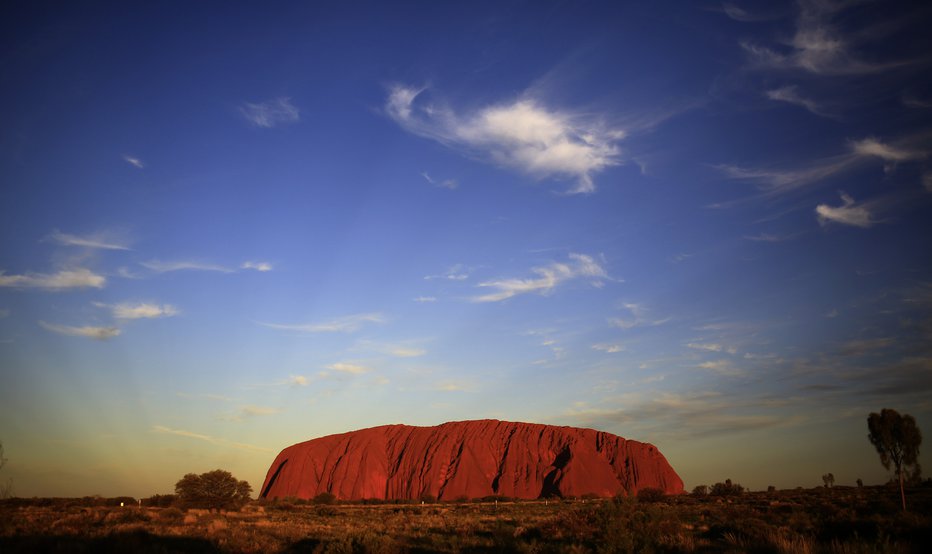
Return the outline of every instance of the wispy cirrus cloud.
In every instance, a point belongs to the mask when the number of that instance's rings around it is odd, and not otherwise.
[[[247,261],[240,265],[241,269],[250,269],[261,272],[268,272],[273,270],[273,265],[268,262],[261,262]]]
[[[137,157],[125,154],[122,157],[124,161],[137,168],[142,169],[146,167],[143,161]]]
[[[847,32],[837,23],[838,16],[853,3],[822,0],[799,0],[794,34],[790,40],[776,49],[747,41],[740,44],[754,63],[762,68],[781,69],[795,69],[818,75],[862,75],[880,72],[903,65],[903,61],[880,63],[863,60],[856,53],[859,41],[867,36],[863,33]]]
[[[827,117],[829,116],[817,102],[809,98],[803,97],[798,91],[798,87],[794,85],[790,85],[766,91],[765,94],[767,98],[774,101],[783,102],[802,107],[816,115]]]
[[[376,312],[371,313],[354,314],[316,323],[296,324],[285,324],[258,322],[259,324],[270,328],[307,333],[320,333],[337,332],[348,333],[357,331],[365,325],[374,323],[377,324],[386,322],[386,318],[383,314]]]
[[[457,180],[452,179],[447,179],[439,180],[433,179],[426,171],[421,173],[421,175],[427,182],[436,187],[450,189],[448,190],[453,190],[459,187]]]
[[[609,397],[594,407],[582,402],[564,413],[564,418],[575,425],[602,426],[623,424],[630,428],[636,428],[652,436],[685,439],[729,434],[775,427],[797,425],[804,420],[800,417],[788,417],[784,414],[767,413],[755,399],[741,401],[716,391],[702,391],[683,394],[675,393],[646,394],[641,392]]]
[[[731,354],[736,354],[736,349],[717,343],[702,343],[692,342],[685,345],[689,348],[711,352],[727,352]]]
[[[306,386],[309,384],[309,380],[306,376],[302,375],[290,375],[288,379],[284,383],[291,386]]]
[[[869,137],[856,141],[852,141],[851,146],[854,153],[860,156],[869,157],[875,157],[890,162],[902,162],[920,160],[926,157],[927,153],[921,151],[908,149],[904,147],[887,144],[874,137]]]
[[[300,120],[300,112],[298,108],[293,105],[288,97],[279,97],[264,102],[256,103],[252,103],[246,102],[239,107],[240,113],[252,124],[259,127],[268,128],[295,123]]]
[[[630,329],[638,327],[649,327],[661,325],[669,321],[670,317],[666,318],[657,319],[648,316],[649,310],[640,304],[634,303],[623,303],[620,308],[629,314],[623,317],[617,317],[609,318],[608,321],[611,326],[626,329]]]
[[[76,336],[100,340],[107,340],[118,336],[122,333],[118,327],[84,326],[70,326],[47,323],[39,320],[38,324],[46,330],[60,334],[71,336]]]
[[[609,279],[607,272],[593,257],[584,254],[570,253],[570,263],[554,262],[546,266],[532,268],[531,272],[537,276],[533,278],[518,278],[484,281],[476,286],[494,289],[497,291],[471,298],[473,302],[498,302],[518,295],[532,293],[549,294],[558,286],[568,281],[579,278],[590,278],[597,286],[601,286],[604,279]]]
[[[141,302],[137,303],[129,303],[107,304],[99,303],[94,303],[95,306],[111,310],[112,316],[116,319],[126,320],[143,319],[152,319],[176,316],[181,313],[175,306],[168,304],[145,303]]]
[[[595,350],[600,351],[607,353],[618,353],[624,351],[624,347],[622,345],[614,343],[599,343],[591,345],[591,348]]]
[[[423,278],[426,280],[440,280],[461,281],[469,279],[471,270],[462,264],[455,264],[449,268],[444,272],[440,274],[428,275]]]
[[[46,239],[65,246],[72,246],[99,249],[112,250],[131,250],[124,239],[120,238],[113,233],[101,232],[82,236],[63,233],[55,228]]]
[[[356,363],[346,362],[338,362],[326,366],[328,369],[342,373],[355,374],[361,374],[371,372],[371,368]]]
[[[743,376],[746,372],[742,369],[736,366],[732,360],[724,359],[720,359],[718,360],[708,361],[698,364],[699,368],[710,370],[719,375],[733,377]]]
[[[242,405],[234,412],[220,417],[220,418],[228,421],[241,422],[253,418],[263,416],[267,416],[281,413],[282,410],[276,408],[253,405]]]
[[[490,106],[462,115],[448,108],[418,101],[425,89],[401,85],[391,87],[385,105],[385,112],[408,132],[434,140],[444,145],[539,178],[573,178],[577,182],[568,193],[591,193],[596,191],[592,176],[606,168],[620,163],[619,150],[616,143],[625,136],[622,131],[609,128],[596,118],[548,108],[534,98],[523,98],[513,102]]]
[[[925,140],[921,137],[908,137],[892,143],[882,141],[875,137],[867,137],[863,139],[849,141],[846,151],[836,155],[823,158],[801,167],[747,167],[736,165],[722,164],[713,166],[730,178],[755,183],[767,195],[777,195],[808,186],[855,169],[872,160],[881,160],[889,164],[921,161],[929,156],[928,147],[923,144]]]
[[[169,261],[152,260],[144,262],[139,262],[139,265],[156,273],[162,273],[178,271],[209,271],[225,273],[232,273],[236,271],[228,267],[217,264],[194,261]]]
[[[433,303],[437,302],[437,298],[432,296],[418,296],[413,299],[415,302],[420,303]]]
[[[725,164],[713,166],[722,172],[728,177],[733,179],[755,183],[765,194],[772,195],[788,192],[804,186],[818,182],[852,168],[859,162],[858,156],[844,154],[820,160],[805,167],[795,168],[767,167],[760,167],[756,168]]]
[[[790,239],[797,235],[779,235],[768,233],[759,233],[761,234],[750,236],[743,236],[744,239],[753,241],[758,242],[769,242],[773,243],[780,242]]]
[[[229,440],[187,430],[175,429],[160,425],[156,425],[152,427],[152,431],[159,434],[173,435],[207,442],[219,446],[221,446],[266,453],[273,451],[270,449],[250,444],[231,441]]]
[[[852,197],[842,192],[840,194],[843,204],[840,206],[830,206],[826,204],[819,204],[815,210],[820,224],[824,225],[831,222],[864,228],[868,228],[872,226],[877,222],[872,219],[871,213],[865,205],[857,205]]]
[[[743,22],[756,22],[772,20],[780,17],[780,14],[769,12],[751,12],[731,2],[723,2],[718,10],[725,14],[730,18],[736,21]]]
[[[420,357],[426,355],[427,351],[422,348],[399,346],[389,348],[388,353],[393,356],[404,358]]]
[[[41,289],[53,291],[60,291],[68,289],[91,288],[103,288],[106,284],[106,278],[84,268],[63,269],[53,274],[30,273],[19,275],[7,275],[0,269],[0,287]]]

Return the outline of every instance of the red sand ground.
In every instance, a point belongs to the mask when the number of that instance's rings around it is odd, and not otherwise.
[[[427,494],[441,500],[484,497],[493,495],[529,499],[551,496],[614,495],[650,487],[675,495],[683,492],[683,482],[656,447],[597,430],[489,420],[444,423],[435,427],[390,425],[323,437],[290,446],[278,455],[269,470],[260,494],[266,498],[285,497],[312,498],[326,491],[343,500],[376,499],[387,500],[420,498]]]

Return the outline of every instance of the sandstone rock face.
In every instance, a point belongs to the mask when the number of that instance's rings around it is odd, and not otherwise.
[[[433,427],[390,425],[323,437],[290,446],[281,452],[270,467],[260,493],[263,498],[287,497],[310,498],[326,492],[345,500],[374,499],[417,499],[427,495],[443,500],[478,498],[495,495],[527,499],[556,496],[636,494],[637,490],[650,487],[662,489],[669,494],[683,493],[683,483],[660,452],[651,444],[627,440],[616,435],[589,429],[487,420],[448,423]]]

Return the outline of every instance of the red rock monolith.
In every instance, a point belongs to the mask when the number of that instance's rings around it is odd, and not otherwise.
[[[500,496],[527,499],[556,496],[575,497],[586,495],[610,496],[636,493],[639,489],[658,488],[669,494],[683,493],[683,482],[655,446],[590,429],[487,420],[444,423],[434,427],[389,425],[318,438],[290,446],[278,455],[269,469],[260,493],[261,498],[291,497],[312,498],[324,492],[345,500],[377,499],[382,500],[418,499],[428,496],[443,500]]]

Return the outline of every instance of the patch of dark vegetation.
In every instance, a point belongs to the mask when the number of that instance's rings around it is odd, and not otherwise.
[[[892,553],[925,552],[932,539],[932,486],[928,484],[906,490],[910,512],[902,512],[898,486],[820,488],[726,494],[661,495],[644,488],[635,496],[620,496],[613,499],[572,498],[519,502],[492,496],[488,500],[425,503],[319,502],[294,498],[253,501],[236,510],[125,505],[94,499],[84,507],[78,499],[14,499],[0,502],[0,552],[221,552],[225,553],[446,552],[640,552],[669,553],[751,552],[768,553]]]
[[[71,535],[41,535],[0,537],[0,551],[9,554],[31,554],[49,552],[79,554],[102,554],[131,552],[141,554],[187,553],[219,553],[224,551],[210,540],[192,537],[173,537],[156,535],[143,531],[115,533],[99,537],[91,537]]]

